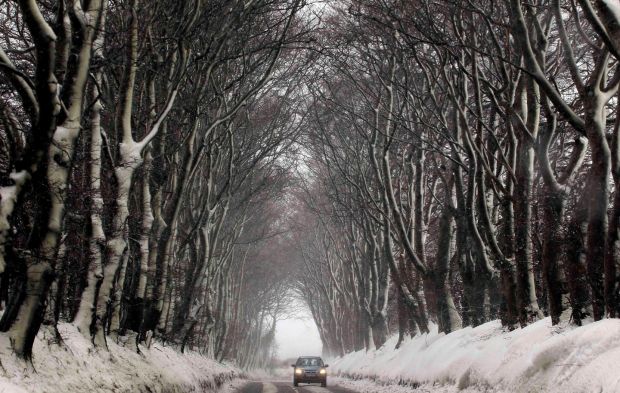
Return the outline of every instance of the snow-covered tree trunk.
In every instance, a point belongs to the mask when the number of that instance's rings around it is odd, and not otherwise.
[[[34,0],[26,0],[18,2],[26,26],[33,40],[37,63],[33,81],[14,73],[10,73],[10,79],[22,99],[31,124],[31,138],[27,138],[22,158],[17,162],[8,177],[10,183],[0,186],[0,272],[4,272],[7,264],[14,263],[7,260],[6,246],[10,246],[15,209],[21,203],[25,186],[30,183],[39,171],[47,156],[50,141],[56,128],[56,117],[60,110],[60,104],[58,82],[55,74],[56,56],[56,42],[58,38],[52,28],[45,20],[38,6]],[[15,321],[12,310],[3,314],[2,331],[7,330]],[[10,70],[16,70],[16,66],[12,63],[4,50],[0,48],[0,62]],[[34,244],[35,249],[39,244]]]
[[[118,185],[116,200],[117,210],[113,219],[111,233],[107,241],[105,253],[105,265],[103,269],[103,276],[97,297],[96,304],[95,323],[93,331],[95,345],[106,347],[105,336],[105,325],[108,315],[108,310],[115,285],[123,285],[121,281],[115,282],[117,274],[122,267],[122,263],[127,247],[127,231],[126,222],[129,215],[128,200],[134,172],[141,161],[140,152],[135,149],[135,143],[129,142],[130,147],[121,146],[120,158],[120,165],[115,168],[114,172]]]
[[[150,250],[149,243],[155,219],[153,212],[151,200],[150,181],[150,173],[153,159],[149,150],[145,154],[145,158],[143,167],[145,175],[142,181],[142,213],[141,232],[139,242],[139,254],[140,260],[139,264],[140,268],[137,291],[137,297],[143,300],[147,298],[147,282],[153,279],[154,266],[149,266],[150,254]]]
[[[39,258],[29,258],[26,276],[25,292],[9,332],[14,351],[20,356],[29,357],[34,338],[42,321],[48,289],[52,280],[55,260],[57,256],[63,223],[65,202],[71,165],[73,158],[75,142],[80,132],[84,97],[93,44],[104,6],[103,1],[92,1],[87,10],[81,10],[81,2],[76,2],[70,12],[78,31],[79,37],[77,52],[65,81],[65,89],[61,98],[66,108],[61,121],[55,126],[49,148],[45,179],[49,188],[49,210],[46,214],[46,228],[41,231],[37,253]],[[41,34],[47,37],[41,39],[50,43],[52,47],[45,50],[54,53],[53,43],[55,36],[41,15],[37,5],[32,1],[24,1],[23,8]],[[47,89],[56,89],[52,70],[52,76],[46,81]],[[45,104],[54,106],[57,98],[53,97],[51,102]],[[54,108],[52,114],[58,113],[58,108]]]
[[[149,276],[154,268],[149,266],[150,254],[150,247],[149,242],[152,235],[155,235],[158,241],[157,229],[153,228],[155,220],[152,203],[151,186],[151,174],[153,163],[152,148],[147,148],[144,154],[144,163],[142,167],[143,174],[142,178],[141,203],[142,216],[140,229],[139,246],[139,274],[136,292],[137,301],[141,302],[144,310],[145,307],[144,302],[146,298],[147,284],[149,280],[153,281],[154,276]],[[151,108],[149,115],[149,124],[156,122],[156,90],[155,81],[153,77],[148,84],[149,104]],[[156,207],[161,210],[161,205]],[[161,59],[157,59],[161,64]],[[157,192],[160,191],[158,186]]]
[[[50,252],[49,257],[53,254],[57,244],[62,228],[69,174],[74,153],[75,142],[80,132],[81,127],[84,96],[93,46],[94,39],[99,25],[103,7],[103,2],[99,0],[90,3],[90,10],[81,11],[81,1],[74,2],[73,17],[82,25],[80,28],[81,40],[74,73],[69,75],[70,79],[70,93],[65,101],[66,111],[66,118],[56,128],[50,148],[47,167],[47,176],[52,197],[48,228],[43,247]]]
[[[103,271],[103,278],[97,295],[93,339],[96,346],[105,346],[105,326],[109,316],[108,311],[115,287],[122,288],[124,284],[124,274],[117,276],[123,264],[123,259],[127,250],[127,220],[129,216],[129,197],[136,169],[143,163],[143,153],[150,143],[158,134],[165,119],[172,108],[178,91],[174,89],[166,99],[164,108],[141,141],[137,142],[133,138],[132,115],[137,70],[138,52],[138,19],[135,12],[138,1],[134,0],[133,5],[133,11],[130,22],[125,74],[122,86],[118,124],[120,131],[120,142],[118,148],[118,157],[114,169],[114,176],[116,180],[115,201],[116,207],[106,245],[105,264]]]
[[[523,326],[542,317],[536,296],[533,265],[532,241],[531,237],[532,225],[531,198],[533,179],[534,153],[534,141],[538,134],[540,111],[540,95],[538,86],[532,81],[527,81],[523,98],[523,113],[528,125],[528,130],[521,129],[517,134],[518,139],[517,152],[517,161],[515,171],[516,180],[514,193],[515,233],[516,286],[517,292],[516,297],[520,323]]]
[[[94,319],[95,304],[97,292],[103,276],[103,261],[106,239],[103,224],[104,203],[101,188],[103,140],[101,120],[101,113],[103,109],[100,87],[102,85],[103,71],[99,65],[95,72],[95,85],[91,87],[92,105],[90,109],[89,150],[89,164],[90,196],[91,200],[90,207],[90,217],[91,233],[89,240],[90,259],[88,263],[88,271],[86,285],[82,294],[76,315],[73,322],[84,336],[90,338]],[[103,59],[105,31],[105,19],[107,12],[107,8],[104,3],[98,35],[93,44],[93,59],[100,63]]]
[[[106,239],[103,226],[104,201],[101,192],[102,158],[103,140],[101,126],[101,114],[102,106],[99,90],[92,88],[93,104],[91,109],[89,159],[90,173],[91,213],[90,211],[91,233],[89,241],[90,260],[88,266],[88,272],[86,286],[81,296],[78,310],[73,322],[81,333],[87,337],[91,338],[91,330],[94,320],[95,303],[98,289],[103,277],[103,261]],[[101,82],[101,75],[97,74],[97,80]]]

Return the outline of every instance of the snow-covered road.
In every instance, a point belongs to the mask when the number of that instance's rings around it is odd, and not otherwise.
[[[271,381],[269,382],[250,382],[240,388],[236,393],[357,393],[355,391],[338,386],[329,386],[325,388],[315,385],[301,385],[298,387],[294,387],[290,382],[278,381]]]

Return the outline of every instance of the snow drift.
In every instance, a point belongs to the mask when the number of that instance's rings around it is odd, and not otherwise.
[[[347,378],[358,379],[370,379],[382,384],[403,384],[412,386],[429,385],[442,385],[451,391],[459,389],[502,392],[620,392],[620,374],[616,371],[620,361],[620,319],[609,319],[591,323],[583,327],[565,326],[551,326],[550,317],[520,329],[509,332],[504,330],[498,320],[474,328],[468,327],[446,335],[438,333],[436,327],[429,333],[406,340],[399,349],[394,349],[398,337],[392,337],[382,348],[372,351],[357,351],[331,361],[331,371]]]
[[[125,346],[114,343],[108,338],[109,351],[94,349],[91,343],[78,332],[74,325],[60,323],[59,328],[63,342],[59,345],[52,342],[52,335],[43,329],[38,335],[34,345],[34,357],[32,365],[17,360],[10,351],[8,342],[0,342],[0,393],[81,393],[85,392],[152,393],[202,393],[214,391],[225,382],[240,376],[240,370],[195,353],[189,352],[182,354],[169,347],[156,343],[149,349],[141,347],[141,353],[136,352],[132,337]]]

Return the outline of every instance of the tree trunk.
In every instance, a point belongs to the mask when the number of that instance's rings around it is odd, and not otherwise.
[[[90,184],[91,202],[90,211],[91,233],[89,240],[90,259],[88,263],[88,270],[86,286],[82,294],[77,312],[73,322],[85,337],[92,338],[92,333],[96,303],[96,297],[103,278],[103,260],[106,239],[104,231],[102,215],[104,208],[104,202],[101,193],[101,164],[103,143],[100,122],[101,105],[99,92],[93,88],[92,94],[94,101],[91,111],[90,144]],[[97,74],[97,80],[101,82],[101,75]]]
[[[588,224],[586,261],[589,281],[592,293],[593,316],[596,321],[604,317],[605,310],[605,297],[603,277],[606,245],[607,221],[607,208],[609,201],[609,180],[611,165],[611,153],[606,138],[603,122],[604,103],[602,97],[593,89],[589,89],[589,94],[584,103],[586,115],[586,130],[590,144],[592,161],[587,182],[586,197],[588,201]],[[611,265],[607,267],[611,274],[615,270],[615,266]],[[615,280],[615,276],[610,275],[610,280]],[[610,289],[614,286],[608,285]]]
[[[586,249],[585,244],[588,210],[587,205],[588,201],[585,194],[587,191],[587,186],[581,190],[575,206],[573,214],[568,226],[565,242],[566,250],[566,264],[565,268],[572,311],[571,315],[573,320],[576,325],[580,326],[584,318],[592,316],[592,309],[590,301],[590,291],[588,287],[588,281],[586,261]]]
[[[449,333],[462,328],[462,320],[455,305],[448,280],[451,256],[451,252],[453,225],[453,216],[450,208],[446,205],[441,214],[439,220],[439,237],[437,245],[437,254],[434,272],[432,279],[434,286],[434,291],[437,301],[437,312],[439,331]]]
[[[562,219],[565,205],[564,196],[561,191],[558,192],[545,185],[543,189],[543,234],[542,257],[543,278],[547,292],[549,313],[554,325],[560,322],[560,317],[564,310],[564,304],[563,299],[566,292],[563,283],[563,279],[560,268],[558,263],[562,246],[562,239],[559,229],[563,225]]]
[[[616,175],[614,178],[615,185],[613,203],[610,215],[610,219],[607,238],[605,261],[605,288],[607,312],[607,317],[614,318],[620,316],[620,290],[618,274],[618,258],[620,258],[620,176]]]
[[[516,299],[520,324],[523,326],[542,317],[536,297],[532,255],[531,232],[531,196],[534,153],[532,143],[520,137],[518,147],[515,191],[514,196],[515,230],[516,292]]]

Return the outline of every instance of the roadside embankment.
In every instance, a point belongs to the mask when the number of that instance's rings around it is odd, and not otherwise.
[[[34,350],[35,355],[31,364],[18,360],[10,351],[8,342],[0,342],[0,393],[110,393],[206,393],[215,391],[223,384],[241,376],[241,371],[233,366],[227,365],[193,352],[180,353],[169,347],[154,343],[150,349],[141,346],[139,354],[131,337],[126,342],[116,343],[108,338],[109,350],[97,349],[70,324],[60,324],[59,329],[62,339],[60,344],[55,343],[51,334],[43,329],[36,338]]]
[[[620,319],[608,319],[577,327],[569,325],[551,326],[550,318],[546,318],[521,329],[506,332],[497,320],[474,328],[468,327],[446,335],[437,333],[436,327],[428,334],[418,335],[405,341],[398,350],[394,348],[398,337],[393,337],[381,348],[371,351],[358,351],[330,361],[332,373],[349,380],[372,382],[373,386],[406,386],[424,391],[443,392],[459,391],[510,392],[555,392],[560,393],[603,392],[620,392],[620,376],[617,372],[617,366],[620,362]]]

